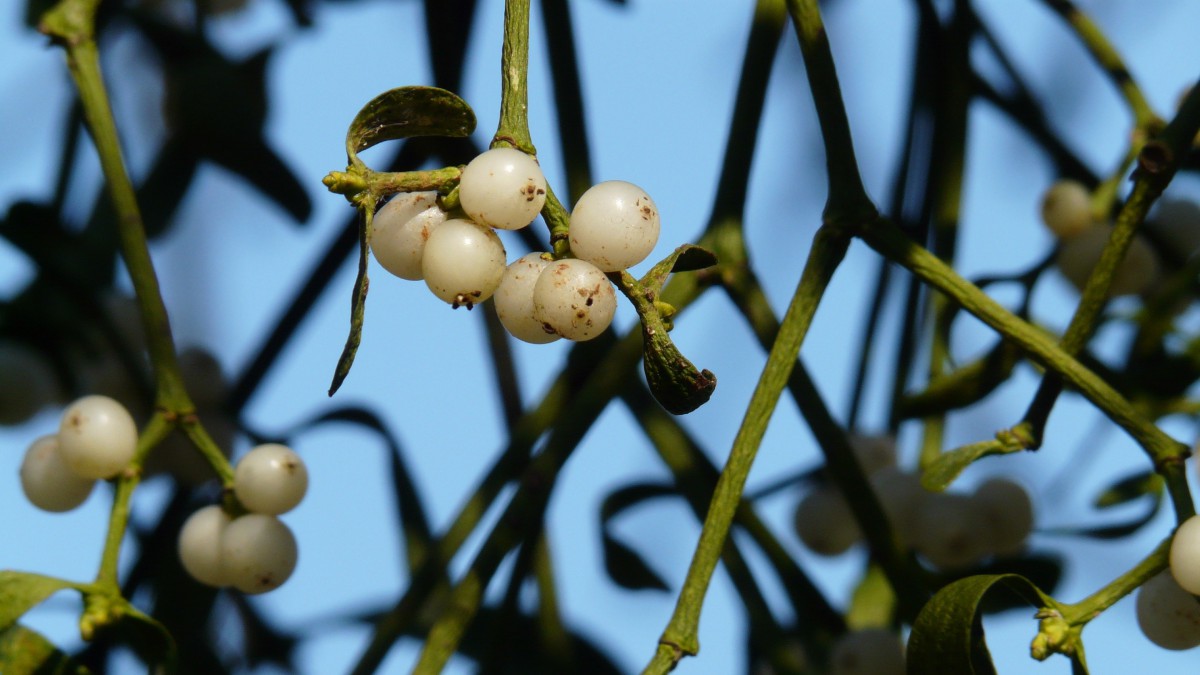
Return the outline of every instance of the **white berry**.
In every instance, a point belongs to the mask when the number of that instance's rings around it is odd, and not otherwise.
[[[1091,207],[1091,195],[1085,186],[1077,181],[1065,179],[1055,182],[1045,193],[1041,205],[1041,216],[1048,229],[1059,239],[1069,239],[1085,232],[1093,226]]]
[[[546,197],[546,180],[535,158],[519,150],[508,148],[495,148],[478,155],[464,169],[460,177],[459,196],[462,208],[475,222],[499,229],[516,230],[529,225],[540,212]]]
[[[27,450],[19,470],[22,489],[27,499],[36,507],[49,512],[64,512],[76,508],[86,500],[94,486],[94,480],[82,478],[68,468],[60,455],[58,439],[54,434],[36,439]]]
[[[978,487],[972,498],[975,502],[981,513],[988,529],[987,542],[992,552],[1001,555],[1014,555],[1020,552],[1033,528],[1034,521],[1033,506],[1028,494],[1022,486],[1008,479],[998,477],[990,479]]]
[[[1147,638],[1159,647],[1170,650],[1185,650],[1200,646],[1200,601],[1178,585],[1169,572],[1164,571],[1144,583],[1138,592],[1136,603],[1136,613],[1139,627]]]
[[[279,587],[291,576],[298,559],[298,551],[296,541],[290,529],[275,516],[263,514],[248,514],[235,519],[224,528],[220,540],[220,551],[222,566],[230,585],[248,594],[263,593]]]
[[[896,447],[894,437],[888,435],[874,436],[858,434],[850,434],[849,442],[859,466],[868,477],[881,470],[896,464]]]
[[[931,564],[942,570],[959,569],[979,561],[989,550],[986,538],[986,523],[976,504],[968,496],[951,493],[931,493],[923,501],[917,513],[914,546]]]
[[[430,233],[422,258],[422,270],[426,284],[436,296],[454,307],[464,306],[469,309],[490,297],[498,286],[505,270],[505,248],[494,231],[465,219],[452,219],[444,222]]]
[[[239,501],[251,512],[272,515],[278,515],[291,510],[303,499],[308,487],[308,474],[304,462],[292,449],[280,444],[263,444],[253,448],[238,462],[235,469],[234,490]]]
[[[660,229],[660,219],[657,207],[648,195],[638,186],[622,181],[608,181],[594,185],[580,197],[570,217],[569,239],[572,252],[577,257],[591,262],[603,271],[612,272],[632,267],[646,258],[657,243]]]
[[[546,329],[543,323],[536,318],[533,297],[534,288],[539,276],[551,262],[535,252],[521,257],[508,266],[493,297],[493,301],[500,322],[513,337],[529,343],[542,344],[557,340],[560,336]]]
[[[93,395],[79,399],[66,408],[62,416],[59,433],[60,452],[67,466],[79,476],[92,479],[106,479],[117,473],[130,462],[136,449],[138,434],[137,426],[126,408],[114,399],[103,396]]]
[[[1078,289],[1082,291],[1111,235],[1111,228],[1099,223],[1071,239],[1061,242],[1055,263],[1062,274]],[[1159,277],[1160,263],[1157,255],[1146,241],[1141,236],[1135,236],[1131,241],[1125,257],[1115,270],[1110,288],[1110,295],[1116,297],[1141,293],[1151,287]]]
[[[229,516],[219,505],[211,505],[198,510],[188,517],[180,531],[178,543],[178,552],[181,564],[192,578],[204,584],[218,588],[231,585],[231,579],[222,562],[221,545],[223,533],[231,521]]]
[[[834,645],[830,657],[830,675],[903,675],[906,671],[906,662],[903,645],[898,635],[893,631],[875,628],[850,632],[840,637]]]
[[[374,214],[370,245],[375,258],[388,272],[403,279],[414,280],[422,279],[422,256],[426,242],[434,229],[446,220],[446,213],[436,204],[437,192],[418,192],[397,194]]]
[[[815,553],[826,556],[832,556],[842,554],[861,539],[861,532],[846,500],[837,488],[828,484],[820,484],[808,491],[796,507],[793,523],[796,532],[802,543]]]
[[[1175,580],[1179,585],[1190,593],[1200,596],[1200,516],[1192,516],[1178,527],[1174,535],[1170,550],[1170,570]]]
[[[869,480],[884,513],[896,537],[903,546],[910,547],[917,540],[918,526],[918,515],[925,499],[931,494],[921,486],[920,480],[916,475],[902,470],[895,465],[881,469],[872,474]]]
[[[616,308],[615,291],[604,273],[589,262],[577,259],[563,259],[547,265],[536,281],[533,293],[533,300],[537,319],[560,336],[575,341],[586,341],[599,335],[610,325]]]

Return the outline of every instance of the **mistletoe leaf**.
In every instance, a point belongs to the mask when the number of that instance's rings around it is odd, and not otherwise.
[[[346,141],[347,157],[351,164],[359,164],[357,153],[384,141],[423,136],[466,137],[475,129],[476,117],[468,104],[455,94],[440,88],[424,86],[407,86],[389,90],[369,101],[354,118],[347,132]]]
[[[70,658],[42,635],[19,624],[14,624],[8,628],[0,631],[0,673],[11,675],[89,675],[91,671]]]
[[[5,570],[0,572],[0,630],[4,630],[15,624],[18,619],[33,607],[41,603],[51,595],[63,589],[77,587],[73,583],[65,580],[32,573]]]
[[[909,638],[907,656],[907,672],[913,675],[932,673],[954,673],[964,675],[995,675],[995,670],[985,644],[981,616],[981,604],[991,591],[1006,591],[1016,594],[1030,605],[1041,607],[1054,602],[1026,578],[1015,574],[977,575],[958,580],[944,587],[930,599],[917,615]]]
[[[718,263],[716,255],[703,247],[689,244],[685,244],[676,249],[672,255],[674,259],[670,272],[685,272],[702,270],[713,266]]]
[[[1147,470],[1125,477],[1107,488],[1094,500],[1094,507],[1102,509],[1128,503],[1148,495],[1160,496],[1163,489],[1163,480],[1156,472]]]
[[[649,317],[643,314],[644,357],[643,361],[644,371],[652,394],[665,409],[675,415],[690,413],[708,401],[716,387],[716,377],[710,370],[698,370],[678,349],[671,340],[660,318],[656,315]]]
[[[351,321],[349,333],[341,355],[335,368],[335,373],[328,394],[331,398],[348,375],[361,340],[361,335],[365,312],[365,303],[369,287],[368,269],[369,243],[375,207],[374,200],[368,200],[365,206],[359,232],[359,257],[356,278],[353,286],[351,304]]]
[[[654,572],[638,553],[628,546],[617,540],[610,530],[612,520],[627,509],[652,499],[679,495],[673,486],[655,483],[636,483],[614,491],[605,498],[600,509],[600,520],[604,562],[610,578],[618,585],[631,590],[651,589],[669,591],[669,587],[658,574]]]
[[[921,478],[922,485],[928,490],[939,492],[943,491],[969,466],[976,461],[984,457],[996,454],[1002,454],[1006,452],[1002,444],[994,440],[989,440],[963,446],[942,454],[926,469]]]

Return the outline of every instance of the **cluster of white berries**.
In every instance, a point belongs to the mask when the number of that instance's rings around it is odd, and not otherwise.
[[[1108,241],[1111,231],[1110,225],[1097,219],[1092,209],[1091,194],[1085,186],[1077,181],[1064,179],[1056,182],[1048,189],[1042,200],[1041,213],[1043,222],[1059,241],[1059,247],[1055,262],[1062,275],[1077,289],[1082,290]],[[1110,295],[1114,297],[1142,294],[1151,289],[1160,278],[1161,261],[1148,241],[1140,235],[1136,235],[1131,241],[1125,257],[1116,270],[1110,288]]]
[[[307,469],[298,454],[282,444],[264,444],[251,449],[238,463],[235,469],[234,494],[248,513],[233,518],[219,505],[211,505],[194,512],[181,528],[178,545],[179,555],[184,569],[197,581],[218,588],[231,586],[245,593],[263,593],[277,588],[290,577],[299,558],[296,540],[290,529],[277,517],[297,506],[307,492],[308,480]]]
[[[1148,639],[1160,647],[1171,650],[1186,650],[1200,646],[1200,516],[1192,516],[1181,524],[1174,534],[1169,552],[1169,568],[1143,584],[1138,592],[1136,607],[1139,626]]]
[[[81,398],[67,407],[62,415],[58,433],[41,437],[34,441],[26,452],[19,471],[23,491],[27,499],[38,508],[52,512],[64,512],[76,508],[86,500],[96,480],[111,478],[123,469],[134,456],[138,438],[138,429],[131,415],[123,405],[109,397],[94,395]]]
[[[1160,247],[1157,252],[1145,235],[1138,233],[1132,239],[1124,259],[1115,272],[1110,291],[1113,297],[1132,295],[1152,296],[1161,287],[1170,265],[1165,264],[1160,251],[1167,253],[1168,263],[1181,264],[1200,251],[1200,206],[1189,200],[1175,198],[1160,201],[1146,219],[1143,229]],[[1063,179],[1053,184],[1044,195],[1041,207],[1042,219],[1047,228],[1058,239],[1059,247],[1055,262],[1062,275],[1077,289],[1082,290],[1109,239],[1112,227],[1096,219],[1091,202],[1092,196],[1085,186],[1075,180]]]
[[[454,307],[471,307],[492,297],[501,323],[514,338],[533,343],[547,343],[562,337],[580,342],[597,336],[610,325],[616,308],[615,292],[605,273],[623,270],[644,260],[656,244],[661,224],[656,205],[644,191],[628,182],[612,181],[597,184],[582,195],[571,215],[569,242],[574,258],[554,261],[548,253],[529,253],[506,266],[506,251],[494,229],[515,230],[528,226],[540,212],[546,197],[546,181],[535,158],[516,149],[496,148],[480,154],[463,169],[459,185],[459,202],[467,218],[451,218],[437,203],[437,193],[403,193],[391,199],[374,216],[370,247],[381,266],[398,277],[413,280],[424,279],[431,292]]]
[[[1032,530],[1034,520],[1032,502],[1023,487],[1006,478],[991,478],[970,494],[928,492],[922,487],[918,477],[896,467],[894,442],[891,438],[854,436],[851,445],[899,541],[917,552],[934,567],[944,570],[962,569],[993,555],[1007,556],[1019,553]],[[812,552],[828,556],[839,555],[861,540],[862,533],[843,494],[831,483],[821,483],[809,490],[799,503],[795,512],[794,525],[799,538]]]
[[[235,468],[234,495],[248,513],[233,519],[218,505],[203,508],[190,517],[180,532],[179,551],[183,567],[197,580],[216,587],[232,586],[246,593],[261,593],[278,587],[291,575],[297,560],[297,545],[291,530],[276,517],[296,507],[307,491],[308,477],[304,463],[291,449],[279,444],[259,445],[246,454]],[[139,433],[131,413],[120,402],[104,395],[89,395],[74,402],[63,411],[58,433],[37,438],[26,451],[19,472],[23,493],[34,506],[50,512],[64,512],[76,508],[88,498],[97,480],[109,479],[119,474],[134,459]]]

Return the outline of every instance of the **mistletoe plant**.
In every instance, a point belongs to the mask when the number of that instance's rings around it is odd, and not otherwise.
[[[748,673],[851,674],[995,673],[983,628],[984,615],[1023,607],[1032,658],[1066,657],[1075,673],[1089,673],[1084,630],[1133,593],[1138,624],[1148,641],[1168,651],[1200,648],[1200,526],[1184,465],[1191,449],[1166,432],[1168,418],[1197,419],[1200,340],[1185,318],[1200,290],[1200,206],[1160,197],[1180,172],[1200,172],[1200,87],[1190,88],[1168,120],[1156,112],[1115,47],[1092,19],[1068,0],[1033,0],[1063,22],[1117,92],[1132,122],[1119,160],[1098,175],[1051,130],[1044,109],[974,0],[912,0],[916,29],[908,125],[888,205],[874,202],[864,186],[830,42],[817,0],[756,0],[711,215],[696,237],[634,277],[671,219],[643,187],[619,180],[593,183],[579,68],[568,0],[541,0],[559,141],[569,211],[543,173],[528,121],[530,0],[504,2],[499,124],[486,149],[474,145],[475,112],[460,96],[475,0],[427,0],[423,6],[433,85],[392,88],[364,104],[345,133],[346,166],[322,181],[356,209],[238,374],[227,379],[215,355],[176,346],[148,243],[168,230],[203,161],[225,166],[301,223],[312,215],[303,184],[265,140],[268,48],[234,62],[211,42],[206,21],[245,3],[195,0],[181,18],[171,0],[29,0],[26,18],[64,51],[76,92],[53,200],[12,204],[0,225],[0,235],[35,263],[35,277],[0,306],[0,424],[15,425],[62,403],[57,431],[30,440],[17,474],[27,500],[46,512],[70,511],[104,489],[112,505],[96,577],[76,581],[27,571],[0,570],[0,673],[106,672],[113,645],[129,644],[153,672],[233,673],[267,662],[295,672],[298,648],[327,628],[283,628],[248,597],[286,584],[302,548],[284,520],[308,493],[309,471],[290,439],[333,423],[366,430],[386,447],[404,548],[405,587],[393,601],[335,618],[371,629],[351,672],[375,673],[403,637],[422,641],[413,673],[440,673],[456,654],[478,662],[481,672],[620,673],[616,660],[563,618],[547,512],[566,465],[610,403],[625,406],[668,476],[618,485],[603,498],[598,515],[604,571],[625,590],[674,593],[674,610],[657,640],[645,635],[646,674],[699,667],[701,612],[719,565],[745,611]],[[344,262],[357,254],[348,337],[334,368],[330,397],[345,383],[362,340],[371,256],[392,276],[424,283],[443,304],[484,319],[507,431],[502,450],[442,532],[435,530],[391,418],[366,405],[333,404],[279,436],[258,431],[243,412]],[[826,204],[785,313],[776,315],[752,262],[747,205],[767,91],[790,26],[799,47],[825,154]],[[1056,167],[1039,208],[1053,247],[1032,266],[969,281],[954,268],[963,216],[969,109],[985,104],[1015,124]],[[1094,501],[1100,510],[1139,503],[1149,507],[1133,520],[1048,530],[1041,512],[1045,499],[1003,474],[962,487],[964,473],[1042,449],[1055,407],[1065,397],[1080,397],[1136,443],[1146,466],[1108,486]],[[767,356],[728,448],[701,442],[687,424],[713,412],[716,378],[683,356],[670,334],[713,289],[723,293]],[[878,272],[845,421],[838,418],[800,356],[826,294],[855,238],[876,254]],[[165,137],[147,176],[136,186],[126,168],[97,49],[101,34],[134,30],[163,66]],[[1175,526],[1130,566],[1071,603],[1059,596],[1063,564],[1033,533],[1131,542],[1167,503]],[[675,589],[612,524],[651,500],[681,500],[702,524],[689,566]],[[748,491],[750,472],[786,391],[824,459]],[[1039,378],[1022,415],[954,447],[946,425],[1011,382],[1020,364],[1031,364]],[[66,654],[21,621],[27,612],[61,590],[80,595],[82,652]],[[517,389],[509,340],[560,345],[568,356],[540,399],[527,406]],[[83,128],[94,143],[108,193],[84,224],[72,223],[64,206]],[[1032,295],[1054,273],[1067,279],[1079,299],[1061,335],[1042,325]],[[836,604],[815,579],[811,554],[831,558],[860,551],[848,601]],[[146,527],[133,518],[133,496],[144,478],[170,475],[169,501]],[[966,313],[987,327],[995,342],[980,357],[963,360],[952,339]],[[863,424],[867,383],[887,363],[886,424]],[[1108,325],[1131,334],[1120,363],[1093,348],[1093,338]],[[795,498],[786,535],[763,516],[765,500],[783,493]],[[613,326],[619,290],[641,323],[622,336]],[[378,145],[397,150],[387,171],[370,168],[359,154]],[[894,359],[876,355],[888,313],[897,316]],[[310,0],[287,0],[296,26],[315,23]],[[135,297],[120,296],[112,263],[119,254]],[[1001,283],[1018,291],[1011,308],[988,293]],[[139,543],[127,566],[121,546]],[[237,441],[250,448],[230,462]]]

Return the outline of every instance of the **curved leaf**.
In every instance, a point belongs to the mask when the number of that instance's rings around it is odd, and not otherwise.
[[[629,508],[651,499],[679,495],[674,487],[665,484],[651,483],[637,483],[614,491],[605,498],[600,509],[601,532],[605,567],[609,575],[616,584],[631,590],[653,589],[667,591],[669,587],[646,563],[634,550],[617,540],[610,532],[611,520]]]
[[[346,145],[348,160],[353,164],[358,164],[357,153],[384,141],[423,136],[466,137],[474,130],[476,122],[472,109],[457,95],[440,88],[424,86],[406,86],[387,91],[368,102],[355,117],[347,132]]]
[[[4,630],[0,630],[0,673],[7,675],[89,675],[90,671],[82,665],[75,662],[42,635],[19,624],[15,624]]]
[[[907,672],[911,675],[926,675],[930,673],[953,673],[957,675],[995,675],[996,671],[986,647],[981,617],[981,605],[989,594],[999,591],[1015,595],[1033,607],[1055,607],[1056,602],[1025,577],[1015,574],[971,576],[949,584],[936,593],[918,613],[909,638],[907,656]]]
[[[175,641],[167,629],[158,621],[127,603],[123,603],[121,619],[110,628],[117,639],[129,645],[146,664],[154,666],[162,666],[162,670],[169,673],[175,672],[178,659]]]
[[[943,491],[968,467],[976,461],[984,457],[1008,452],[998,440],[987,440],[960,447],[942,454],[926,468],[921,477],[922,484],[927,490],[939,492]]]
[[[673,254],[674,260],[671,267],[671,273],[701,270],[716,265],[718,261],[716,255],[710,251],[702,247],[689,244],[685,244],[677,248]]]
[[[21,616],[59,590],[77,587],[73,583],[65,580],[32,573],[6,570],[0,572],[0,630],[4,630],[15,624]]]
[[[1093,505],[1097,508],[1107,508],[1127,503],[1148,495],[1159,496],[1163,489],[1163,478],[1150,469],[1126,477],[1113,484],[1096,497]]]

